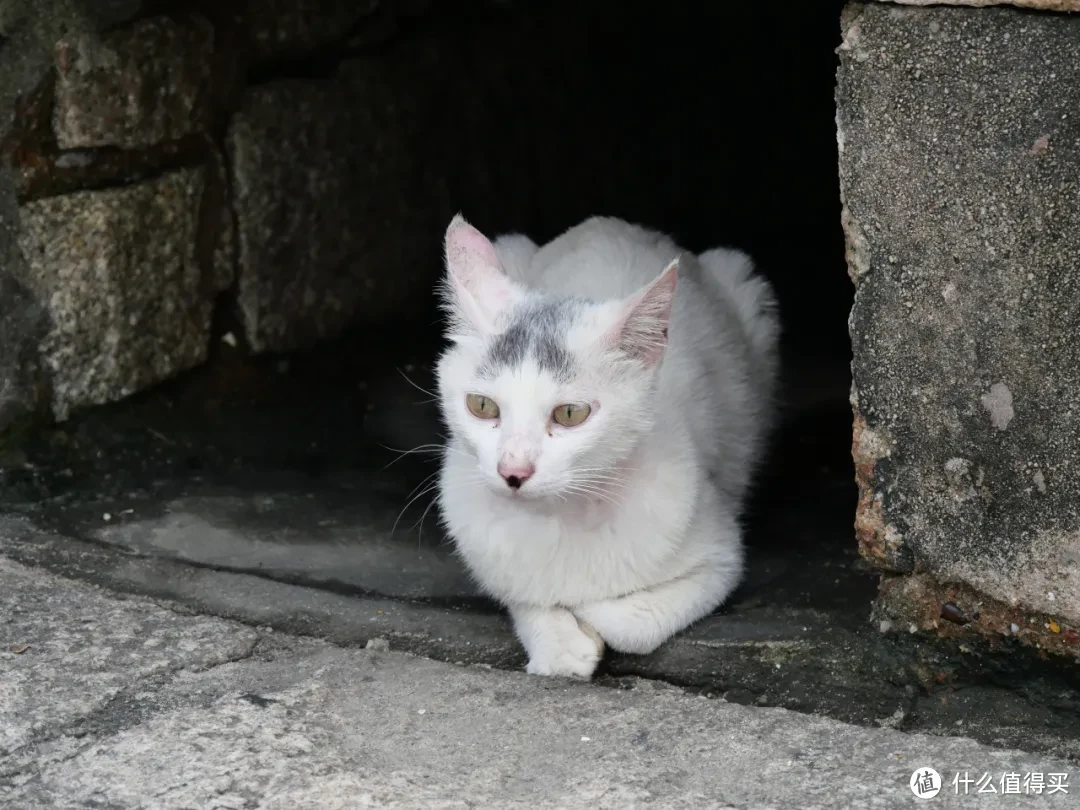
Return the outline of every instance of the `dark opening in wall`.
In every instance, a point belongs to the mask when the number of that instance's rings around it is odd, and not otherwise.
[[[909,727],[949,732],[962,715],[966,733],[1008,736],[1053,721],[1053,710],[1026,704],[1005,732],[986,701],[940,707],[924,676],[927,666],[946,665],[962,678],[965,666],[901,640],[884,641],[867,616],[877,580],[859,561],[852,528],[856,497],[850,451],[848,314],[853,290],[844,265],[833,98],[841,3],[666,3],[645,8],[612,2],[404,4],[394,13],[372,2],[370,14],[345,10],[328,34],[308,19],[290,40],[281,0],[249,32],[211,3],[195,4],[215,25],[216,59],[232,47],[244,58],[223,74],[206,143],[189,156],[180,146],[162,172],[218,154],[222,168],[207,184],[235,244],[199,243],[209,263],[233,255],[232,281],[215,286],[208,361],[154,388],[5,443],[1,508],[82,545],[55,543],[24,553],[115,587],[186,600],[208,610],[354,643],[385,634],[394,645],[445,658],[519,667],[522,656],[506,625],[465,576],[438,529],[430,483],[442,432],[431,398],[430,366],[442,342],[431,287],[440,273],[442,231],[458,210],[489,235],[520,230],[542,243],[594,213],[616,216],[663,230],[691,251],[727,244],[748,251],[777,291],[783,325],[782,419],[747,517],[748,571],[744,584],[720,613],[649,657],[616,656],[604,664],[607,683],[629,674],[659,677],[733,700],[819,711],[864,724],[897,717]],[[122,187],[154,175],[136,160],[139,170],[93,187]],[[983,687],[995,701],[1023,701],[999,687],[993,671]],[[142,558],[141,567],[117,565],[116,551]],[[54,163],[74,151],[49,143]],[[169,3],[167,13],[181,18],[189,6]]]

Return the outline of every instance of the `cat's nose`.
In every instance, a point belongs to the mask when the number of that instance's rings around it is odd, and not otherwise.
[[[535,472],[535,467],[532,463],[527,463],[504,460],[498,463],[497,470],[511,489],[518,490]]]

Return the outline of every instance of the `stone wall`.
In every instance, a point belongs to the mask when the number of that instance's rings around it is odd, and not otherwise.
[[[19,292],[0,301],[0,370],[6,385],[0,400],[0,429],[23,413],[45,410],[62,419],[74,408],[121,398],[205,360],[216,297],[233,283],[231,220],[222,204],[228,191],[224,166],[215,138],[215,55],[222,46],[209,19],[183,10],[168,15],[137,17],[140,3],[7,3],[0,6],[4,43],[0,50],[0,83],[15,91],[0,100],[11,113],[2,130],[0,184],[6,239],[0,246],[0,286]]]
[[[257,350],[285,351],[304,347],[336,334],[353,320],[375,321],[384,313],[406,313],[418,296],[428,294],[441,228],[453,213],[455,201],[448,178],[426,158],[435,149],[454,156],[466,153],[464,139],[477,131],[466,119],[454,130],[441,125],[447,102],[438,96],[454,89],[434,77],[453,75],[454,39],[417,37],[399,43],[391,52],[344,59],[325,80],[278,80],[248,88],[231,122],[225,141],[234,195],[238,244],[238,300],[249,344]],[[440,143],[430,141],[432,132],[446,132]]]
[[[0,369],[8,386],[0,398],[0,431],[15,413],[43,408],[61,417],[84,405],[112,400],[197,364],[231,331],[241,352],[298,351],[354,325],[381,326],[413,318],[421,331],[433,331],[431,284],[439,271],[441,232],[458,209],[490,232],[523,229],[543,241],[587,216],[604,212],[670,231],[691,250],[731,244],[751,252],[776,285],[791,344],[812,358],[798,368],[815,368],[847,347],[843,319],[851,292],[833,269],[841,250],[830,93],[836,6],[800,3],[780,17],[761,5],[675,1],[660,8],[627,10],[619,1],[518,3],[501,0],[143,0],[0,0],[0,109],[15,113],[0,120],[0,186],[5,230],[0,233]],[[50,234],[43,226],[62,210],[72,223]],[[100,221],[110,236],[80,237]],[[763,38],[780,43],[772,52],[756,46]],[[717,30],[729,38],[724,48],[715,48]],[[96,322],[71,326],[72,313]]]
[[[449,127],[447,100],[462,89],[446,79],[461,38],[398,37],[430,4],[301,0],[147,3],[7,0],[0,5],[0,105],[6,112],[0,133],[0,432],[22,414],[46,411],[63,420],[75,408],[117,400],[205,361],[218,310],[237,320],[245,349],[258,352],[303,349],[357,322],[407,316],[427,300],[438,261],[440,227],[455,211],[455,197],[445,179],[430,176],[433,153],[460,161],[483,122],[483,106],[458,105],[465,115]],[[487,3],[459,3],[482,13]]]
[[[880,613],[896,625],[1013,638],[1072,655],[1080,654],[1080,510],[1076,483],[1080,476],[1080,264],[1080,16],[1025,12],[1009,8],[913,8],[874,3],[851,5],[845,10],[837,97],[840,170],[849,271],[858,291],[849,323],[854,355],[855,463],[861,492],[856,525],[861,554],[884,572]]]

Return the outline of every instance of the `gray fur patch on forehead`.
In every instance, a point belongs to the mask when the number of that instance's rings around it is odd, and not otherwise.
[[[492,341],[485,359],[478,372],[481,377],[494,377],[499,371],[518,367],[531,357],[540,369],[549,373],[562,383],[573,377],[573,358],[567,347],[567,336],[575,318],[586,302],[571,298],[536,298],[521,305],[512,312],[509,326]]]

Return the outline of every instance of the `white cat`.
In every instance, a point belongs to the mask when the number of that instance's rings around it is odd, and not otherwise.
[[[661,234],[612,218],[591,218],[540,248],[522,235],[501,236],[494,244],[458,215],[446,231],[446,276],[443,288],[451,345],[437,363],[439,403],[450,434],[440,475],[439,498],[443,522],[471,573],[488,593],[508,607],[533,674],[591,677],[606,644],[618,651],[645,654],[722,603],[740,580],[742,555],[739,519],[743,500],[771,420],[779,329],[772,290],[753,271],[749,257],[735,250],[714,249],[695,257]]]

